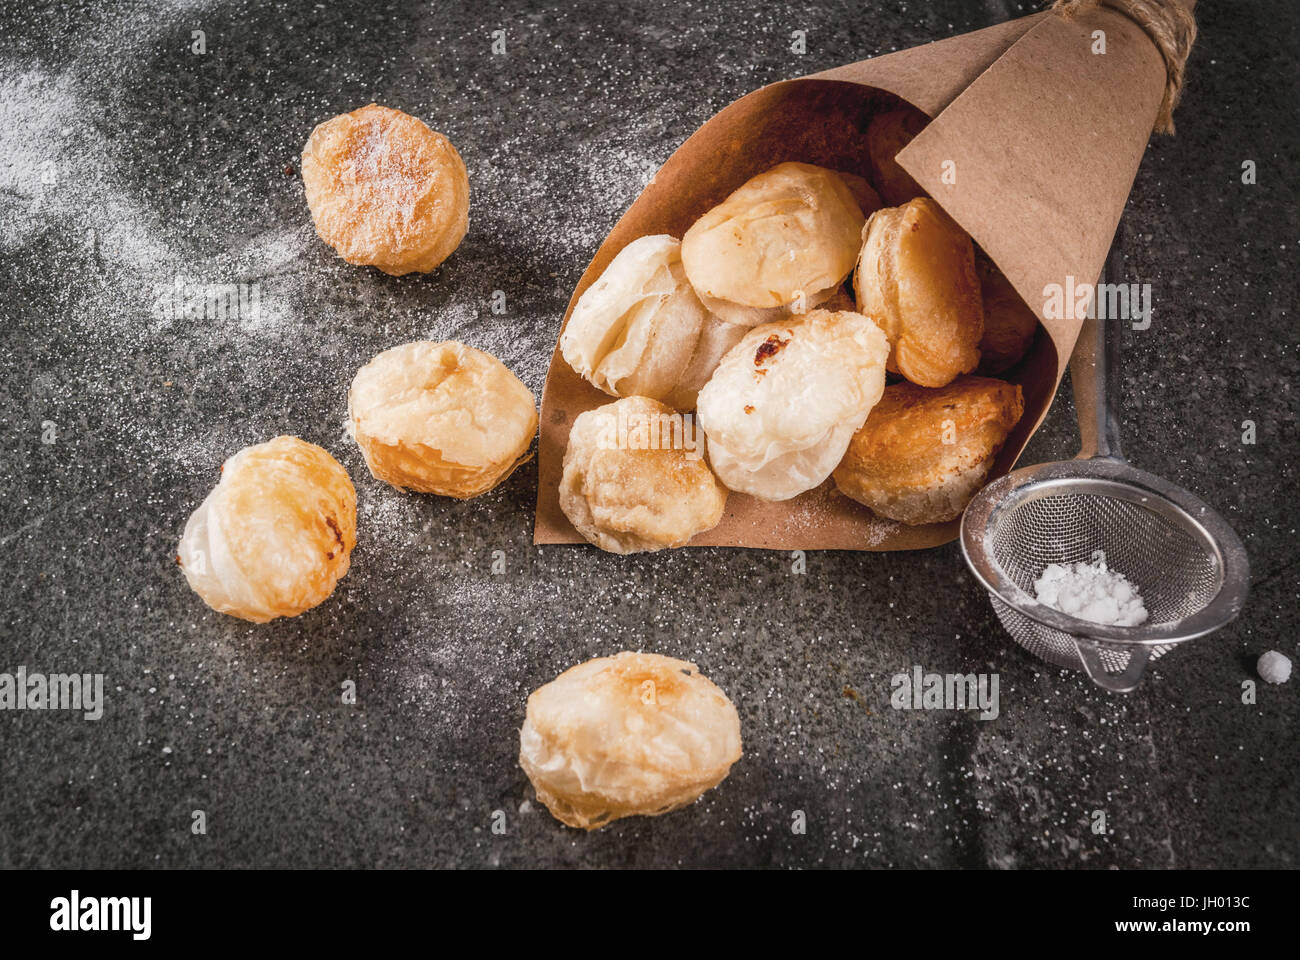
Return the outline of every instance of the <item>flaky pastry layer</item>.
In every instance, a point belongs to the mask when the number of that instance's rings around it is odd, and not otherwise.
[[[178,561],[191,587],[214,610],[257,623],[300,614],[324,601],[347,571],[356,538],[356,494],[347,472],[326,450],[295,437],[281,436],[268,442],[244,448],[224,463],[221,480],[188,520],[178,551]]]
[[[984,377],[964,376],[941,388],[925,388],[906,382],[890,384],[860,430],[853,437],[841,463],[832,474],[840,491],[882,516],[909,524],[944,522],[958,517],[981,486],[995,457],[1023,413],[1023,398],[1020,386]]]
[[[372,104],[324,122],[314,129],[303,150],[301,168],[307,201],[319,236],[349,263],[374,266],[391,275],[431,271],[455,250],[468,230],[469,185],[466,167],[451,141],[419,120],[397,110]]]
[[[557,819],[572,827],[593,830],[625,816],[663,814],[690,804],[723,780],[742,753],[738,713],[726,695],[691,663],[659,655],[624,652],[612,657],[593,659],[568,670],[530,695],[520,737],[520,764],[534,786],[538,798]]]
[[[375,477],[396,487],[464,499],[485,493],[503,481],[527,456],[538,425],[534,394],[493,355],[455,341],[417,341],[383,351],[357,372],[348,395],[350,429]]]

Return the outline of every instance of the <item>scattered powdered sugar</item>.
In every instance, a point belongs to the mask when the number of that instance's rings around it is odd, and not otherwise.
[[[1257,663],[1257,670],[1261,678],[1269,683],[1280,684],[1288,681],[1292,671],[1292,663],[1288,657],[1278,651],[1271,650],[1261,655]]]
[[[1139,591],[1122,573],[1108,569],[1104,552],[1099,550],[1092,554],[1092,563],[1048,564],[1034,584],[1036,595],[1040,603],[1073,617],[1105,625],[1136,626],[1146,622],[1148,614]]]

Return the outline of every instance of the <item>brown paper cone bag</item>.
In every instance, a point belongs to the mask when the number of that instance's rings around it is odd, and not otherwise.
[[[1102,8],[1070,20],[1048,12],[757,90],[728,106],[701,127],[671,156],[603,242],[572,294],[565,323],[579,297],[626,244],[641,236],[664,233],[680,238],[694,221],[748,179],[782,161],[801,161],[871,177],[864,131],[871,116],[904,100],[932,117],[929,124],[898,156],[898,162],[977,242],[1037,313],[1043,326],[1028,356],[1005,377],[1023,387],[1026,412],[996,460],[990,480],[1010,470],[1050,407],[1083,320],[1042,317],[1045,285],[1096,282],[1165,92],[1166,70],[1157,46],[1127,16]],[[897,550],[930,547],[955,539],[958,522],[912,527],[876,518],[867,508],[840,494],[831,481],[790,501],[772,504],[731,492],[721,524],[691,540],[690,546],[717,545],[775,549]],[[543,394],[539,448],[539,484],[534,543],[584,543],[559,508],[558,489],[569,428],[578,414],[614,400],[583,380],[562,358],[556,344]],[[1096,30],[1105,31],[1105,54],[1094,53]],[[955,174],[955,183],[943,183],[945,168]]]

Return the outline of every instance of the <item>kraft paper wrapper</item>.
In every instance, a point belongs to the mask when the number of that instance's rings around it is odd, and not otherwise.
[[[1161,102],[1166,72],[1160,53],[1141,28],[1121,14],[1101,8],[1069,22],[1052,13],[1040,13],[956,37],[759,89],[730,105],[702,126],[672,155],[611,231],[579,281],[566,312],[628,242],[648,234],[682,235],[695,220],[750,177],[782,161],[802,161],[871,177],[864,132],[871,115],[904,99],[931,117],[931,123],[898,156],[898,161],[992,258],[1028,304],[1041,313],[1045,284],[1097,281]],[[778,549],[900,550],[937,546],[957,537],[957,522],[912,527],[878,519],[865,507],[840,494],[831,481],[789,502],[768,503],[732,492],[722,522],[688,544]],[[614,400],[580,378],[560,356],[557,342],[543,394],[539,448],[539,484],[534,543],[584,543],[559,508],[558,487],[570,424],[580,413]],[[1028,356],[1004,377],[1024,389],[1025,414],[994,464],[990,480],[1010,470],[1050,407],[1082,322],[1040,317],[1042,327]],[[1094,29],[1105,30],[1107,53],[1092,53]],[[956,185],[941,182],[945,160],[955,163]]]

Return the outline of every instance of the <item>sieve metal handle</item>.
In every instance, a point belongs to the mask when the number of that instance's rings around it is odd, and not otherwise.
[[[1133,645],[1128,647],[1129,659],[1126,667],[1121,673],[1108,673],[1102,663],[1096,642],[1086,638],[1074,637],[1074,642],[1082,664],[1090,679],[1099,686],[1111,692],[1128,693],[1137,688],[1150,658],[1151,647],[1144,645]]]
[[[1081,440],[1080,459],[1103,457],[1123,460],[1118,423],[1119,397],[1118,367],[1119,355],[1119,332],[1109,333],[1107,318],[1098,318],[1099,304],[1104,302],[1095,289],[1091,309],[1082,326],[1070,363],[1071,377]],[[1121,227],[1117,231],[1098,283],[1104,283],[1120,275],[1122,266],[1120,253]]]

